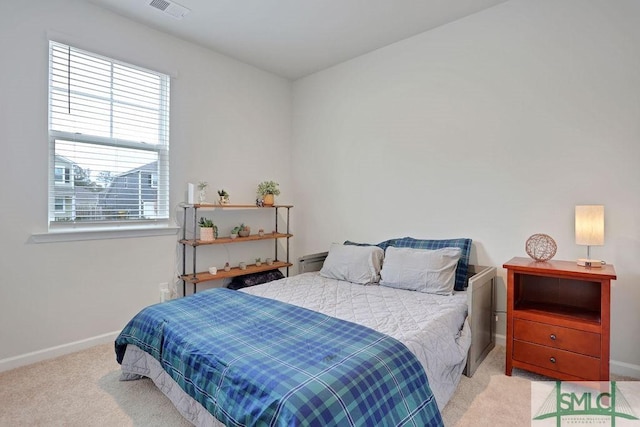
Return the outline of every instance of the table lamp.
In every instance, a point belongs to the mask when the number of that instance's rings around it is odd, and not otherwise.
[[[596,268],[602,266],[602,260],[591,259],[590,250],[590,246],[602,246],[604,243],[604,206],[600,205],[580,205],[575,207],[575,237],[577,245],[587,245],[587,258],[581,258],[577,260],[577,264],[581,266]]]

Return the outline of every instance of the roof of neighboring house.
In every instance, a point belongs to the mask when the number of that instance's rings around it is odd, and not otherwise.
[[[134,174],[140,172],[156,172],[157,170],[157,166],[158,162],[154,160],[154,162],[149,163],[122,173],[116,176],[116,177],[120,177],[129,175]]]
[[[101,193],[105,197],[109,197],[109,194],[113,191],[120,192],[121,190],[119,186],[122,180],[117,178],[122,178],[142,172],[146,173],[150,173],[157,172],[157,167],[158,161],[153,162],[149,163],[122,173],[116,176],[109,184],[105,191]]]
[[[75,162],[63,156],[57,155],[55,155],[55,161],[58,162],[62,162],[74,165],[76,164]]]

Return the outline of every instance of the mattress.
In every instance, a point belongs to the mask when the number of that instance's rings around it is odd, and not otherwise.
[[[437,295],[374,285],[365,286],[323,277],[317,272],[311,272],[240,290],[251,294],[274,299],[300,306],[331,316],[366,326],[397,339],[407,346],[417,357],[424,368],[439,407],[441,411],[454,393],[464,369],[469,348],[471,344],[471,335],[467,321],[467,292],[457,292],[449,296]]]

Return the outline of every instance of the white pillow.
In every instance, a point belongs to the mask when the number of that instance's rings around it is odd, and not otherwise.
[[[384,251],[380,248],[376,246],[358,246],[352,245],[332,244],[320,272],[321,276],[334,279],[342,280],[358,284],[362,284],[377,283],[380,278],[379,274],[384,256]]]
[[[456,267],[461,254],[461,249],[452,247],[433,250],[408,248],[398,248],[390,246],[386,249],[383,267],[381,273],[381,281],[379,285],[428,293],[447,295],[451,294],[454,288]]]

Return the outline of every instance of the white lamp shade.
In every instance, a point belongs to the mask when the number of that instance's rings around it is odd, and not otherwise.
[[[583,205],[575,207],[575,234],[576,244],[581,245],[593,246],[604,245],[604,206],[600,205]]]

